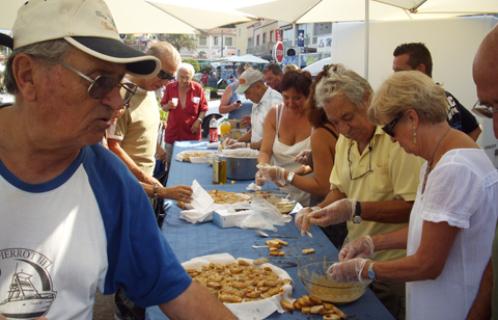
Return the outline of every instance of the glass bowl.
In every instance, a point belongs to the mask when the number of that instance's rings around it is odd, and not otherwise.
[[[336,303],[350,303],[360,298],[365,293],[368,283],[350,282],[337,282],[326,276],[326,271],[332,262],[322,261],[320,262],[312,262],[304,264],[300,264],[298,267],[298,275],[301,281],[304,285],[310,296],[314,296],[326,301]]]

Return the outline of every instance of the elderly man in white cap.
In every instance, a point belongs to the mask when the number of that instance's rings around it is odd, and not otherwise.
[[[136,87],[121,80],[126,72],[138,76],[155,76],[161,68],[158,60],[128,47],[121,42],[108,8],[102,0],[30,0],[20,8],[13,30],[13,52],[7,61],[6,86],[16,97],[15,103],[0,109],[0,227],[0,297],[9,297],[17,289],[16,299],[3,301],[0,307],[0,314],[9,318],[32,318],[44,316],[50,319],[92,319],[92,307],[97,289],[107,294],[122,286],[130,298],[141,306],[158,305],[165,314],[174,319],[234,319],[233,315],[206,289],[192,282],[161,235],[144,191],[120,160],[98,144],[116,111],[124,106]],[[121,87],[128,92],[124,100],[119,93]],[[26,292],[36,292],[36,298],[26,296]],[[19,303],[23,291],[26,303]]]
[[[246,98],[250,100],[254,103],[252,107],[251,116],[251,130],[237,140],[228,139],[226,142],[228,148],[250,147],[259,150],[263,136],[263,128],[264,120],[269,110],[274,106],[282,103],[283,100],[281,94],[277,91],[269,87],[265,84],[263,75],[260,71],[250,68],[242,73],[239,79],[239,86],[236,91],[241,94],[245,94]]]

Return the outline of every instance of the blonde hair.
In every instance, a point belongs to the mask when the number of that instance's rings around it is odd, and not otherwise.
[[[317,108],[323,108],[324,104],[335,96],[340,95],[344,95],[358,108],[366,108],[365,99],[370,99],[372,93],[372,89],[368,81],[363,78],[355,72],[346,68],[341,64],[332,64],[325,67],[321,73],[321,77],[316,84],[314,97]]]
[[[383,83],[373,98],[372,102],[368,110],[368,117],[370,121],[378,125],[384,124],[408,109],[414,109],[422,121],[434,124],[442,122],[447,120],[448,104],[444,89],[433,81],[430,77],[419,71],[410,70],[412,71],[402,71],[394,73]]]

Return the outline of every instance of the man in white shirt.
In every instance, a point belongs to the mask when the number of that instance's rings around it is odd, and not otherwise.
[[[247,69],[239,78],[239,86],[237,90],[238,94],[245,94],[246,98],[250,100],[254,103],[252,107],[251,118],[251,130],[237,140],[231,140],[227,141],[227,146],[230,148],[235,148],[247,146],[259,150],[263,136],[263,126],[265,117],[268,112],[274,105],[281,104],[283,100],[281,94],[277,91],[269,87],[265,84],[263,75],[260,71],[253,69]]]

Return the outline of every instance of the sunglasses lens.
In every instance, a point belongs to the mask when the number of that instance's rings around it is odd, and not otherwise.
[[[111,91],[119,84],[119,80],[116,80],[118,79],[103,75],[101,75],[96,78],[91,86],[90,86],[88,91],[90,96],[95,99],[100,99],[102,98]]]
[[[160,70],[160,71],[157,76],[158,76],[159,79],[164,80],[172,80],[174,79],[174,75],[170,73],[163,70]]]
[[[478,114],[487,118],[492,118],[493,116],[493,109],[489,107],[481,105],[476,105],[478,106],[474,106],[472,110],[473,111]]]

